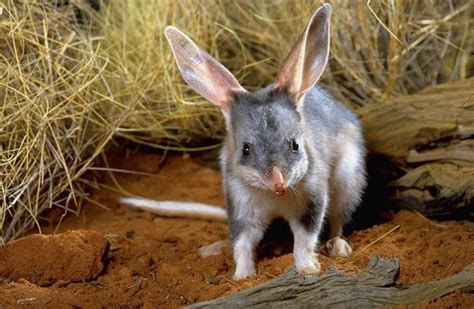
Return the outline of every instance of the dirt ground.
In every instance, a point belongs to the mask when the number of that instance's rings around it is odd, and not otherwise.
[[[121,307],[173,308],[211,299],[247,288],[282,275],[293,264],[291,252],[277,256],[264,250],[258,262],[257,278],[241,282],[231,281],[234,268],[230,246],[224,246],[220,254],[203,258],[198,254],[201,247],[222,240],[229,240],[227,224],[198,220],[174,218],[161,218],[151,214],[119,206],[117,200],[121,193],[103,188],[92,192],[91,199],[101,207],[89,203],[78,217],[67,217],[58,228],[56,234],[74,230],[53,239],[47,236],[45,242],[56,241],[61,244],[55,249],[30,248],[28,241],[13,243],[7,252],[0,253],[0,261],[10,272],[0,283],[0,307],[27,305],[40,308],[65,307]],[[455,274],[474,261],[474,235],[471,223],[461,222],[434,222],[412,212],[399,211],[390,222],[373,226],[369,229],[354,232],[348,239],[354,250],[353,256],[346,258],[328,258],[323,247],[319,248],[323,272],[334,262],[341,271],[354,274],[364,268],[372,255],[395,257],[401,259],[401,269],[398,284],[405,285],[438,280]],[[127,156],[109,156],[109,162],[112,167],[137,171],[143,174],[115,173],[115,182],[108,176],[97,174],[112,189],[117,184],[130,194],[157,199],[189,200],[224,206],[219,171],[198,164],[195,160],[171,156],[163,163],[157,154],[134,154]],[[474,304],[474,293],[456,292],[423,305],[427,307],[447,307],[472,308]],[[48,269],[47,278],[14,271],[44,264]],[[110,242],[108,257],[102,260],[98,254],[86,255],[91,249],[104,250],[103,239],[93,232],[97,232]],[[72,264],[77,264],[74,269],[84,272],[82,279],[78,273],[65,271]],[[44,226],[44,234],[55,233],[56,225]],[[90,265],[94,270],[93,274],[83,265]]]

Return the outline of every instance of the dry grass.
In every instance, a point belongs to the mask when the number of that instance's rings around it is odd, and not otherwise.
[[[100,58],[96,38],[92,36],[75,21],[75,12],[71,6],[53,6],[31,1],[22,3],[10,0],[1,8],[0,33],[0,96],[1,100],[0,151],[2,172],[0,182],[2,197],[0,210],[1,242],[16,237],[35,224],[39,230],[38,217],[43,211],[54,206],[64,208],[65,213],[78,208],[86,195],[82,184],[78,180],[91,165],[112,137],[116,128],[130,107],[124,106],[118,109],[119,104],[105,90],[108,86],[104,77],[105,58]]]
[[[172,24],[187,32],[200,46],[208,51],[229,68],[250,91],[272,82],[281,63],[311,15],[323,1],[153,1],[139,0],[115,2],[113,6],[104,7],[101,14],[104,43],[112,63],[116,64],[113,84],[120,93],[120,100],[124,102],[140,101],[135,111],[130,114],[117,134],[131,140],[163,149],[182,149],[184,144],[191,150],[201,150],[215,145],[223,136],[223,123],[218,111],[188,87],[179,74],[163,35],[164,26]],[[347,104],[356,107],[369,103],[384,101],[392,97],[416,92],[430,85],[447,82],[472,75],[472,61],[470,57],[473,50],[474,21],[472,15],[474,1],[460,1],[455,4],[450,1],[377,1],[373,2],[337,0],[333,2],[331,61],[322,82]]]
[[[213,22],[213,14],[219,7],[211,1],[186,1],[137,0],[112,2],[107,6],[103,5],[102,10],[98,16],[98,31],[104,38],[103,49],[110,61],[108,68],[108,79],[116,99],[128,105],[136,102],[137,106],[117,131],[117,135],[139,143],[170,150],[182,149],[184,144],[192,145],[195,151],[215,147],[216,141],[223,137],[222,120],[218,111],[184,84],[163,34],[164,28],[170,24],[178,25],[184,29],[193,29],[192,33],[199,43],[209,49],[213,55],[219,56],[217,44],[221,44],[219,26]]]
[[[163,35],[164,26],[172,24],[184,30],[201,46],[225,64],[250,91],[271,83],[281,62],[320,1],[215,1],[127,0],[101,2],[101,11],[95,12],[82,0],[71,1],[71,5],[55,5],[58,1],[23,1],[7,0],[0,8],[0,98],[2,102],[2,118],[0,124],[1,186],[0,225],[2,229],[2,241],[16,237],[37,222],[40,213],[54,205],[75,211],[87,196],[85,192],[87,181],[82,177],[114,135],[166,150],[183,149],[201,150],[216,147],[223,136],[223,122],[218,111],[186,86],[180,76]],[[473,1],[352,1],[338,0],[333,2],[331,62],[322,82],[347,104],[356,107],[369,103],[384,101],[394,96],[413,93],[430,85],[472,76],[472,56],[474,40]],[[76,16],[80,10],[85,17],[79,23]]]
[[[333,15],[331,21],[331,45],[330,64],[324,75],[323,83],[342,96],[346,103],[357,107],[368,103],[384,101],[393,96],[414,93],[430,85],[447,82],[472,75],[472,55],[474,47],[474,1],[353,1],[338,0],[329,2],[333,5]],[[282,61],[314,11],[324,1],[245,1],[239,2],[223,1],[224,11],[233,13],[227,15],[222,30],[229,29],[235,37],[231,50],[242,50],[242,54],[237,54],[227,63],[237,71],[245,68],[241,79],[245,85],[258,86],[271,82]]]

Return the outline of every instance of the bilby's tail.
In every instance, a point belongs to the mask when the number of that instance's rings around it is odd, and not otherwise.
[[[173,201],[159,201],[150,199],[134,197],[123,197],[119,199],[120,204],[148,211],[161,216],[172,217],[183,217],[216,221],[220,221],[222,222],[227,221],[227,214],[225,209],[200,203]]]

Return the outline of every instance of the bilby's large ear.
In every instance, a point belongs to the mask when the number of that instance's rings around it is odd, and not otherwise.
[[[187,83],[196,91],[205,98],[226,112],[230,111],[230,104],[232,100],[232,92],[245,92],[244,88],[240,85],[235,77],[221,64],[211,56],[200,48],[187,36],[175,27],[169,26],[165,30],[166,37],[171,47],[181,74]]]
[[[330,34],[330,25],[331,5],[325,4],[317,10],[310,20],[306,28],[287,57],[277,76],[276,86],[280,88],[287,88],[296,103],[300,102],[304,96],[315,84],[321,76],[328,61]]]

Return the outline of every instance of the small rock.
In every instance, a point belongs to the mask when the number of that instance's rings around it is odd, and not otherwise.
[[[149,301],[145,301],[143,305],[143,309],[152,309],[156,307],[153,303]]]
[[[143,255],[138,258],[138,261],[142,266],[147,267],[151,266],[153,263],[153,262],[152,258],[148,255]]]
[[[117,239],[117,237],[118,235],[111,233],[106,233],[108,234],[104,234],[104,238],[110,242],[116,241]]]
[[[180,268],[177,266],[171,264],[165,263],[164,263],[160,265],[160,275],[170,276],[173,277],[177,276],[180,272]]]
[[[126,234],[126,238],[129,238],[130,239],[134,237],[135,233],[135,231],[131,230],[132,231],[127,231]]]
[[[209,257],[207,256],[212,256],[221,254],[223,248],[230,245],[228,240],[222,240],[213,243],[209,245],[202,246],[199,250],[199,253],[202,258]]]
[[[32,305],[36,300],[36,298],[34,297],[31,297],[27,298],[19,299],[15,302],[19,305]]]
[[[205,275],[204,277],[204,281],[208,284],[216,285],[219,284],[220,280],[221,279],[217,276],[213,275]]]
[[[71,281],[62,280],[58,280],[57,282],[53,284],[53,287],[56,288],[61,288],[68,285],[70,282]]]
[[[119,275],[120,277],[125,279],[126,278],[130,278],[132,275],[132,273],[130,269],[126,267],[122,267],[119,272]]]
[[[443,244],[443,240],[439,238],[440,239],[434,239],[431,244],[433,246],[431,247],[438,248]]]
[[[163,242],[168,243],[176,243],[178,242],[178,238],[174,236],[166,236],[168,237],[164,237],[162,240]]]
[[[135,263],[131,266],[131,270],[134,275],[138,274],[142,276],[146,276],[150,272],[150,268],[153,264],[153,262],[152,258],[148,255],[143,255],[141,256],[134,259],[136,259],[136,263]]]
[[[405,242],[406,241],[406,237],[402,236],[400,236],[396,238],[396,241],[399,243]]]

